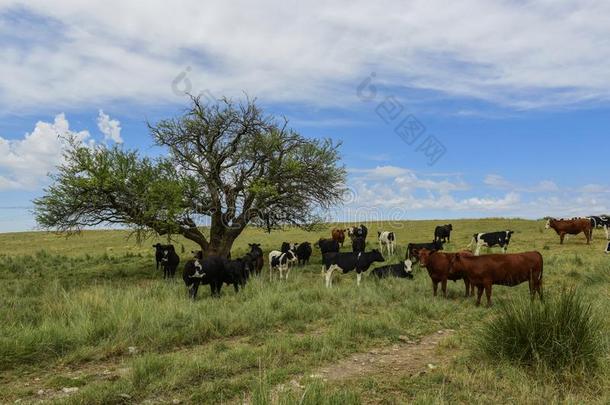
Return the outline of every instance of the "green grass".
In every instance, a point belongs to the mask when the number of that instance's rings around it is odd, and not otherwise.
[[[462,298],[463,284],[449,284],[449,299],[433,298],[427,273],[416,269],[415,280],[385,280],[378,282],[366,276],[360,288],[355,288],[355,274],[336,275],[332,290],[327,290],[320,274],[319,256],[315,253],[310,266],[293,270],[289,282],[269,282],[266,272],[238,295],[225,286],[221,299],[211,299],[208,287],[201,290],[198,302],[189,302],[182,282],[165,282],[154,268],[152,240],[140,246],[123,231],[90,231],[69,239],[46,233],[0,234],[0,403],[18,400],[81,403],[139,403],[148,399],[170,402],[175,398],[188,403],[232,403],[245,400],[251,403],[384,403],[477,402],[575,402],[610,401],[607,379],[596,379],[590,384],[560,384],[508,362],[487,360],[470,347],[482,324],[497,317],[498,309],[528,297],[527,286],[494,288],[495,309],[476,308],[472,299]],[[516,230],[509,252],[540,250],[545,259],[545,292],[550,298],[564,289],[578,288],[586,304],[590,303],[602,314],[610,310],[609,258],[603,253],[601,233],[589,247],[579,238],[571,238],[563,247],[550,231],[541,232],[543,221],[486,219],[453,221],[454,230],[448,252],[465,248],[474,232],[508,229]],[[448,360],[446,365],[432,372],[411,377],[392,371],[348,381],[332,382],[304,379],[304,388],[276,392],[278,387],[354,353],[399,344],[403,335],[415,339],[443,329],[455,329],[457,334],[439,349]],[[308,233],[294,228],[269,234],[250,228],[237,241],[232,255],[242,255],[249,242],[262,242],[265,251],[278,248],[282,241],[314,241],[329,234],[329,229]],[[370,224],[371,242],[377,230],[395,230],[402,259],[406,243],[430,241],[436,224],[449,222],[444,220]],[[194,244],[177,237],[178,252],[195,250]],[[607,376],[608,352],[600,358],[597,374]],[[63,398],[57,391],[66,386],[79,387],[77,394]],[[40,398],[37,394],[39,388],[53,392]],[[608,318],[602,318],[604,332],[609,330]]]
[[[595,313],[591,304],[576,290],[567,290],[547,298],[542,303],[525,299],[515,299],[501,306],[497,317],[485,324],[477,340],[477,345],[490,359],[511,361],[517,364],[545,369],[558,374],[568,372],[591,376],[595,375],[605,354],[605,338],[600,317]]]

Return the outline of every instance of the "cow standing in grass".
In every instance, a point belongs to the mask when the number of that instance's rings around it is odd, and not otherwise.
[[[530,294],[533,299],[537,293],[542,301],[543,257],[538,251],[513,254],[494,254],[482,256],[475,256],[458,253],[452,257],[449,276],[463,275],[469,282],[477,287],[477,306],[480,305],[483,291],[485,290],[488,306],[492,304],[491,298],[493,285],[516,286],[525,282],[529,283]]]
[[[173,245],[163,245],[159,243],[156,244],[152,246],[155,250],[156,269],[159,270],[161,266],[164,255],[164,251],[169,247],[173,247]]]
[[[425,249],[421,249],[418,254],[421,265],[427,269],[430,278],[432,282],[433,292],[433,296],[437,296],[438,285],[440,282],[443,297],[447,297],[446,289],[448,280],[456,281],[462,279],[464,280],[465,288],[465,296],[468,297],[474,294],[474,287],[463,273],[457,271],[450,273],[451,262],[457,253],[442,253],[437,251],[435,252]],[[461,252],[465,255],[471,255],[471,252]]]
[[[369,252],[351,253],[328,253],[323,256],[323,269],[325,272],[326,287],[329,288],[332,286],[332,274],[334,270],[341,270],[344,274],[355,270],[357,273],[357,285],[359,286],[361,281],[362,273],[368,270],[372,263],[377,262],[384,262],[385,260],[380,251],[375,249]]]
[[[378,232],[378,240],[381,254],[383,254],[385,247],[389,256],[393,256],[395,252],[396,238],[394,232],[385,231],[383,232]]]
[[[226,279],[224,263],[225,259],[215,256],[204,258],[195,258],[188,261],[185,265],[183,273],[183,279],[187,287],[190,299],[196,299],[199,286],[209,284],[211,289],[211,295],[219,298],[222,286]]]
[[[332,239],[336,241],[340,244],[342,248],[345,240],[345,230],[337,228],[335,228],[331,231]]]
[[[591,221],[588,219],[560,220],[549,218],[545,228],[548,229],[552,228],[560,236],[560,244],[563,244],[566,235],[577,235],[583,232],[589,245],[590,243],[593,229]]]
[[[450,236],[453,229],[452,224],[446,224],[448,225],[438,226],[435,229],[434,241],[436,242],[436,241],[445,243],[449,243],[450,241]]]
[[[290,269],[298,260],[296,254],[290,248],[286,249],[285,246],[281,246],[283,251],[273,251],[269,253],[270,280],[272,280],[273,276],[273,271],[278,270],[281,281],[284,277],[284,271],[285,273],[285,280],[288,280]]]
[[[510,243],[511,238],[514,232],[507,230],[505,231],[482,233],[474,234],[471,242],[469,247],[473,248],[475,256],[479,256],[482,247],[490,248],[495,246],[499,246],[505,254]]]
[[[297,257],[297,261],[299,265],[308,265],[309,263],[310,258],[312,254],[312,248],[310,243],[308,242],[304,242],[302,243],[297,245],[295,251],[295,253]]]
[[[163,255],[161,261],[161,265],[164,271],[164,279],[174,278],[178,267],[180,262],[180,258],[177,254],[173,245],[166,245],[163,250]]]
[[[254,266],[254,273],[259,276],[264,266],[263,252],[261,248],[261,244],[257,243],[250,243],[249,246],[251,250],[248,254],[253,261]]]

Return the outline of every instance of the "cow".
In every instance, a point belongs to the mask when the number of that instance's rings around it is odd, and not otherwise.
[[[600,215],[602,216],[593,216],[587,217],[591,222],[593,228],[601,229],[609,225],[610,225],[610,218],[604,215]]]
[[[364,252],[366,247],[366,241],[364,237],[353,237],[352,240],[352,249],[354,253]]]
[[[340,248],[340,246],[338,242],[332,239],[319,239],[319,241],[314,245],[320,249],[322,255],[327,254],[325,253],[339,252]]]
[[[334,228],[331,232],[332,239],[336,241],[340,244],[342,248],[345,240],[345,231],[344,229]]]
[[[502,252],[505,254],[511,239],[511,237],[514,232],[509,230],[496,232],[482,233],[474,234],[470,244],[469,243],[469,248],[474,249],[475,256],[479,256],[481,247],[487,247],[488,249],[494,246],[499,246],[502,248]]]
[[[379,250],[375,249],[369,252],[352,253],[328,253],[323,256],[326,286],[328,288],[332,287],[332,274],[335,269],[342,270],[344,274],[354,270],[357,272],[357,285],[359,286],[361,281],[362,273],[368,270],[372,263],[377,262],[385,262],[384,258]]]
[[[209,284],[211,288],[211,295],[214,297],[219,297],[223,283],[225,282],[225,270],[224,261],[227,260],[216,256],[211,256],[206,258],[195,258],[188,261],[185,265],[183,273],[183,279],[188,290],[189,298],[195,300],[198,292],[199,285],[204,285]]]
[[[283,273],[286,272],[285,280],[288,280],[288,277],[291,266],[298,260],[294,252],[290,248],[284,252],[274,250],[269,253],[270,281],[272,280],[273,274],[273,270],[279,270],[280,280],[284,279]]]
[[[164,250],[171,246],[172,247],[174,246],[170,244],[166,245],[163,245],[159,243],[156,244],[152,246],[155,250],[156,268],[158,271],[162,263],[162,260],[164,256]]]
[[[453,229],[451,224],[446,224],[448,225],[437,226],[435,229],[434,237],[434,241],[442,242],[445,243],[450,242],[450,235]]]
[[[238,290],[245,287],[246,283],[254,269],[254,263],[249,255],[243,256],[245,257],[234,260],[224,259],[224,273],[223,282],[228,285],[233,285],[236,293],[240,291]]]
[[[365,225],[361,224],[360,226],[356,227],[352,227],[348,228],[348,235],[352,240],[355,238],[362,238],[366,239],[368,235],[368,229]]]
[[[175,278],[176,271],[178,267],[180,262],[180,258],[177,254],[173,245],[166,245],[163,251],[163,256],[161,261],[161,265],[164,271],[164,279]]]
[[[256,243],[252,243],[248,245],[251,249],[249,253],[250,257],[254,260],[254,273],[258,275],[260,274],[264,266],[264,261],[263,252],[261,248],[261,244]]]
[[[588,244],[590,244],[593,229],[591,221],[587,219],[563,220],[557,220],[553,218],[548,218],[545,228],[548,229],[553,228],[560,238],[560,244],[563,244],[566,235],[577,235],[581,233],[584,233]]]
[[[297,259],[298,264],[301,265],[305,265],[309,264],[309,261],[312,254],[312,248],[310,243],[308,242],[304,242],[302,243],[297,245],[295,252]]]
[[[536,293],[543,299],[542,289],[543,275],[543,257],[538,251],[510,254],[493,254],[481,256],[474,256],[458,253],[452,258],[449,275],[452,276],[461,274],[477,287],[477,299],[476,306],[480,305],[483,292],[485,290],[488,306],[492,305],[491,295],[493,285],[515,286],[525,282],[529,283],[530,294],[533,300]]]
[[[404,278],[413,279],[412,268],[412,263],[409,259],[404,261],[396,264],[378,267],[372,270],[372,274],[380,279],[389,277]]]
[[[433,241],[429,243],[412,243],[408,244],[405,259],[411,260],[411,262],[415,264],[419,261],[419,251],[422,249],[426,249],[432,252],[443,250],[443,243],[438,241]]]
[[[456,254],[457,253],[443,253],[437,251],[433,252],[427,249],[421,249],[418,254],[420,262],[427,270],[432,283],[433,291],[433,296],[437,296],[438,285],[440,282],[443,297],[447,298],[446,289],[448,280],[456,281],[462,279],[464,280],[465,288],[465,296],[468,297],[474,294],[474,286],[470,284],[468,278],[464,277],[464,273],[456,272],[450,275],[450,271],[451,261]],[[471,252],[461,252],[466,255],[471,255]]]
[[[383,254],[384,248],[385,247],[388,253],[388,255],[393,256],[395,251],[396,240],[395,233],[387,231],[381,232],[378,231],[378,240],[380,248],[380,252]]]

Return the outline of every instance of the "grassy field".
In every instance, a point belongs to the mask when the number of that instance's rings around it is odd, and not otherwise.
[[[140,246],[123,231],[90,231],[68,239],[45,233],[0,234],[0,402],[117,403],[303,403],[307,404],[398,403],[610,403],[610,359],[606,353],[598,376],[578,375],[566,380],[549,371],[534,370],[490,360],[478,354],[474,343],[484,321],[493,319],[501,305],[527,296],[527,286],[494,288],[495,309],[476,308],[472,299],[463,298],[463,283],[449,284],[449,299],[433,298],[427,272],[416,268],[414,280],[374,280],[366,276],[357,290],[354,274],[335,275],[333,289],[326,289],[320,272],[319,255],[315,252],[310,266],[294,270],[288,282],[269,282],[267,275],[252,281],[240,295],[225,286],[221,299],[212,299],[206,286],[195,303],[188,301],[182,281],[165,282],[154,268],[152,239]],[[544,221],[485,219],[452,221],[454,230],[448,252],[465,248],[474,232],[514,229],[515,233],[508,252],[539,250],[545,258],[545,294],[551,295],[576,287],[602,316],[610,311],[610,256],[603,254],[604,231],[596,231],[593,243],[587,247],[583,236],[573,237],[562,247],[553,231],[544,231]],[[408,221],[369,224],[372,243],[377,230],[395,230],[400,249],[391,263],[403,258],[406,243],[431,241],[435,225],[448,221]],[[248,229],[235,244],[233,257],[243,254],[248,242],[261,242],[265,251],[279,248],[282,241],[314,241],[329,234],[329,228],[310,233],[295,229],[267,234],[257,229]],[[178,237],[173,241],[184,262],[195,245]],[[610,331],[609,317],[603,316],[605,331]]]

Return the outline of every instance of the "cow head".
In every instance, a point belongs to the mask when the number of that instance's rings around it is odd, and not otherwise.
[[[412,264],[411,260],[407,259],[403,262],[404,264],[404,271],[407,275],[409,278],[413,278],[412,271]]]
[[[545,229],[547,229],[551,228],[551,225],[552,221],[555,221],[551,218],[549,218],[549,220],[548,218],[545,226]]]
[[[424,248],[419,250],[418,255],[419,260],[424,267],[428,267],[427,266],[429,260],[429,258],[432,252],[429,250]]]
[[[452,224],[448,224],[447,227],[448,230],[451,231],[453,230]]]

